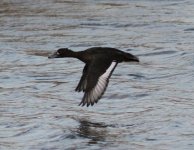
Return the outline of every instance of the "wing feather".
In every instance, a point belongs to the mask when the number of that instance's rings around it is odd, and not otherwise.
[[[110,62],[104,70],[101,70],[102,73],[98,76],[97,77],[95,85],[91,88],[90,89],[86,88],[89,86],[89,87],[91,86],[89,85],[90,83],[90,81],[87,82],[89,82],[87,85],[86,86],[88,86],[84,89],[86,90],[82,100],[79,105],[83,106],[87,104],[87,106],[92,105],[94,105],[94,103],[97,103],[100,98],[101,98],[105,91],[107,87],[109,80],[110,77],[112,73],[117,65],[117,62],[115,61],[111,61],[113,62]],[[88,74],[91,76],[95,76],[96,74],[92,73],[94,74]],[[85,80],[91,79],[88,77]]]
[[[80,80],[78,85],[75,90],[76,91],[80,92],[81,91],[85,91],[85,90],[87,86],[87,75],[88,65],[86,64],[83,70],[82,76]]]

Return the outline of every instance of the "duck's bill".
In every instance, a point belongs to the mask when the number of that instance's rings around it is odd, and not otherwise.
[[[133,55],[132,59],[131,57],[132,61],[139,62],[139,58]]]
[[[58,52],[55,52],[47,57],[50,59],[55,58],[59,58],[59,56]]]
[[[130,61],[139,62],[139,58],[137,56],[130,54],[128,54],[127,57],[128,61]]]

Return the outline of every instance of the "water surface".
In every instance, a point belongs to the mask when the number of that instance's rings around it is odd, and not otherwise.
[[[25,0],[17,0],[13,1],[0,1],[0,8],[0,124],[0,149],[4,150],[39,149],[111,149],[115,150],[122,149],[132,149],[136,150],[143,149],[151,150],[160,149],[194,149],[194,67],[194,16],[194,2],[190,0],[173,0],[169,1],[147,0],[136,1],[132,0],[107,1],[101,0],[82,1],[74,0],[41,0],[37,1]],[[50,60],[46,57],[57,49],[63,47],[68,47],[76,51],[83,50],[93,46],[108,46],[117,48],[136,55],[140,58],[140,64],[123,63],[118,65],[110,79],[109,86],[102,99],[93,107],[78,107],[84,93],[75,93],[74,89],[77,85],[82,73],[83,63],[75,59],[56,59]]]

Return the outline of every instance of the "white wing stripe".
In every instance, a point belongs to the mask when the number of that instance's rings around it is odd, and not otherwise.
[[[90,99],[92,102],[97,101],[100,96],[101,96],[105,89],[107,85],[108,79],[112,71],[115,67],[117,63],[116,62],[112,62],[108,69],[107,69],[105,73],[100,76],[96,85],[92,90],[90,93],[90,96],[88,98],[90,97]]]
[[[87,106],[91,105],[89,104],[93,105],[95,101],[96,104],[98,100],[101,97],[105,90],[107,86],[108,82],[108,80],[112,72],[116,66],[117,64],[117,62],[113,61],[109,67],[104,74],[101,75],[98,80],[96,85],[90,92],[86,93],[84,94],[86,94],[84,99],[85,99],[82,103],[84,106],[87,102]],[[83,88],[86,88],[87,83],[85,80],[84,83]]]
[[[106,71],[100,78],[103,77],[108,78],[111,72],[115,67],[117,63],[116,63],[114,60]]]

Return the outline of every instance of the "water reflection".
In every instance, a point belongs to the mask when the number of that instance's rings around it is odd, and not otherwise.
[[[91,140],[87,143],[90,144],[96,144],[100,141],[105,141],[107,134],[106,126],[107,127],[104,123],[95,123],[88,120],[82,119],[84,120],[80,119],[79,122],[80,124],[76,131],[75,131],[78,136],[89,139]]]

